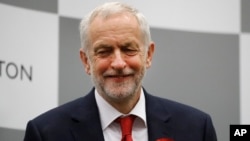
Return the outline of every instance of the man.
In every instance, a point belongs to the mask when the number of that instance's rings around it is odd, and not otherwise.
[[[155,46],[151,39],[149,27],[143,15],[133,8],[125,4],[117,2],[111,2],[98,7],[91,12],[80,24],[82,47],[80,50],[80,57],[84,66],[86,73],[90,75],[95,87],[84,97],[68,103],[45,113],[32,120],[28,123],[24,141],[119,141],[121,140],[132,141],[216,141],[216,134],[209,115],[193,108],[182,104],[150,95],[142,86],[142,80],[146,70],[151,66]],[[125,134],[123,129],[131,126],[132,130]],[[124,119],[129,119],[129,126],[127,120],[125,127],[123,124]]]

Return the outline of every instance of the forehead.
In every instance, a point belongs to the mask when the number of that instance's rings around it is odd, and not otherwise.
[[[134,34],[138,34],[135,36],[140,36],[141,32],[140,34],[139,26],[138,22],[135,16],[134,16],[129,13],[117,13],[119,14],[114,14],[107,17],[103,17],[99,16],[95,17],[91,23],[89,29],[89,34],[92,39],[98,36],[105,34],[105,36],[110,36],[118,34],[130,34],[128,33]]]
[[[105,45],[116,45],[120,46],[120,45],[128,43],[132,43],[139,47],[143,45],[142,40],[141,32],[139,29],[139,25],[137,19],[132,15],[128,13],[118,13],[120,14],[115,14],[105,18],[99,16],[94,19],[91,24],[89,29],[90,47],[91,48],[93,49],[100,46]]]

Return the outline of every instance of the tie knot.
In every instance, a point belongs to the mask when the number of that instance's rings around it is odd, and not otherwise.
[[[123,136],[131,135],[132,133],[132,128],[135,117],[134,115],[128,115],[130,116],[122,117],[118,118],[117,120],[120,124],[122,132],[122,136],[125,137]]]

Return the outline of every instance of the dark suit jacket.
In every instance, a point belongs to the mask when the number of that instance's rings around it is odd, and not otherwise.
[[[98,110],[94,95],[94,89],[92,89],[91,92],[84,97],[58,107],[49,111],[30,121],[27,125],[24,141],[104,141],[104,137],[102,131]],[[175,141],[216,141],[216,135],[210,116],[198,110],[182,104],[168,100],[156,97],[149,94],[144,90],[146,102],[146,110],[148,129],[148,133],[149,141],[155,141],[160,138],[165,138],[172,139]]]

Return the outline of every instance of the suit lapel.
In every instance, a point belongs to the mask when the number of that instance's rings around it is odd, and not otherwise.
[[[164,138],[173,138],[173,134],[172,131],[173,127],[172,126],[169,122],[171,120],[171,116],[168,112],[163,106],[162,108],[161,102],[159,99],[151,95],[147,94],[146,90],[145,92],[144,90],[146,101],[146,109],[147,119],[148,131],[148,135],[149,141],[156,141],[157,139]]]
[[[71,131],[75,139],[75,141],[81,141],[85,140],[98,141],[104,141],[104,138],[101,126],[98,109],[97,106],[94,95],[94,88],[83,100],[80,104],[79,102],[78,110],[77,108],[72,115],[73,126],[71,127]]]

